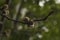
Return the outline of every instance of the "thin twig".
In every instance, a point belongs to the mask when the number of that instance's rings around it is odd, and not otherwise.
[[[26,23],[16,20],[12,19],[6,16],[7,15],[0,14],[0,15],[5,17],[6,19],[16,22],[25,24]],[[37,20],[36,18],[34,21],[43,21],[47,19],[48,17],[54,13],[54,11],[51,11],[45,18]]]
[[[36,19],[33,21],[46,21],[44,20],[48,19],[48,17],[54,13],[53,9],[45,18],[40,19]]]
[[[5,15],[1,14],[0,13],[1,16],[5,16],[3,17],[5,18],[12,21],[20,23],[24,23],[23,24],[25,23],[17,20],[15,20],[10,18]]]

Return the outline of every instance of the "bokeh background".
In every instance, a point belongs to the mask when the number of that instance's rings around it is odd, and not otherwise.
[[[3,34],[4,35],[0,36],[0,40],[60,40],[60,0],[9,0],[9,12],[10,10],[8,17],[12,18],[12,19],[21,21],[21,17],[22,19],[23,17],[26,13],[26,16],[30,17],[32,19],[36,19],[43,18],[48,15],[51,10],[54,10],[53,14],[51,15],[44,21],[35,22],[35,26],[33,28],[31,27],[27,27],[27,25],[20,23],[9,20],[8,19],[4,20],[3,27],[3,32],[6,30],[7,33]],[[0,7],[3,5],[6,0],[0,0]],[[1,20],[1,16],[0,14],[0,18]],[[1,26],[0,25],[0,27],[1,27]],[[45,30],[42,30],[43,29]],[[7,31],[8,31],[9,32],[7,32]]]

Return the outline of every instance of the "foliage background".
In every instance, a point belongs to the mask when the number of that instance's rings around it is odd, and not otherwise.
[[[37,0],[11,0],[9,5],[11,6],[9,6],[10,14],[8,16],[12,18],[17,17],[17,20],[22,20],[20,19],[21,15],[20,14],[22,13],[18,12],[19,13],[21,13],[17,16],[14,16],[18,14],[17,13],[16,9],[17,11],[16,7],[18,3],[23,4],[21,6],[21,10],[23,8],[27,8],[31,13],[32,14],[35,16],[32,16],[28,14],[27,16],[31,17],[29,18],[35,18],[33,17],[39,18],[43,18],[48,15],[48,14],[52,9],[50,8],[54,8],[56,11],[55,10],[54,14],[51,15],[51,17],[50,15],[46,21],[41,21],[37,23],[38,25],[31,29],[27,28],[29,29],[25,29],[25,28],[24,24],[18,23],[16,23],[12,21],[6,19],[3,26],[4,27],[3,32],[5,30],[9,30],[10,29],[11,30],[9,38],[8,36],[7,38],[4,34],[1,38],[0,36],[0,39],[4,40],[60,40],[60,4],[58,4],[54,1],[56,0],[49,0],[48,2],[45,0],[44,0],[45,2],[43,7],[39,6],[39,1],[43,1],[41,0],[39,0],[37,3]],[[40,27],[41,27],[44,26],[48,28],[49,29],[49,33],[48,31],[47,33],[43,31],[41,33]],[[43,35],[43,37],[41,38],[39,38],[35,35],[38,33]],[[21,24],[23,28],[21,30],[17,30],[17,26],[18,28]],[[0,0],[0,6],[6,1],[4,0]],[[35,3],[32,2],[35,1]],[[29,39],[29,38],[30,38],[31,39]]]

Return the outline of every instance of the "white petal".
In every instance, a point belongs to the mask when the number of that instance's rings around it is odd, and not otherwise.
[[[38,33],[37,36],[38,38],[42,38],[43,36],[42,35]]]
[[[27,0],[24,0],[24,2],[27,2]]]
[[[56,4],[60,4],[60,0],[55,0]]]
[[[50,0],[45,0],[48,2]]]
[[[33,37],[29,37],[29,40],[33,40]]]
[[[17,30],[21,30],[23,27],[21,25],[17,27]]]
[[[46,32],[48,32],[49,31],[47,27],[42,27],[42,29]]]
[[[45,2],[44,0],[39,2],[39,6],[43,7]]]
[[[27,8],[22,8],[21,13],[21,18],[23,18],[26,14],[27,10],[28,12]]]

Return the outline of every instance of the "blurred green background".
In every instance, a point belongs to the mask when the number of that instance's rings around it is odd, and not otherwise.
[[[10,2],[9,2],[9,11],[10,11],[9,15],[8,16],[13,19],[15,19],[20,21],[21,20],[21,9],[23,9],[23,8],[27,8],[29,12],[31,13],[26,15],[26,16],[29,16],[30,18],[36,18],[37,19],[37,18],[43,18],[49,14],[50,11],[53,10],[51,8],[52,8],[57,11],[54,11],[54,13],[51,16],[48,17],[48,19],[45,21],[36,22],[36,25],[34,26],[34,28],[30,28],[28,27],[26,28],[26,25],[25,24],[21,24],[21,23],[16,23],[10,20],[8,20],[8,19],[4,20],[4,23],[3,23],[3,31],[8,30],[9,31],[10,30],[11,32],[7,33],[7,35],[9,35],[9,37],[6,36],[6,35],[0,36],[0,40],[60,40],[60,4],[58,0],[9,0]],[[41,27],[47,27],[48,28],[48,32],[46,32],[41,30]],[[4,4],[5,0],[0,0],[0,6],[2,6],[2,4]],[[19,13],[19,15],[16,14]],[[1,16],[0,16],[0,19],[1,19]],[[19,6],[19,5],[21,5]],[[19,8],[19,7],[21,7]],[[57,2],[58,1],[58,2]],[[17,15],[17,16],[16,15]]]

